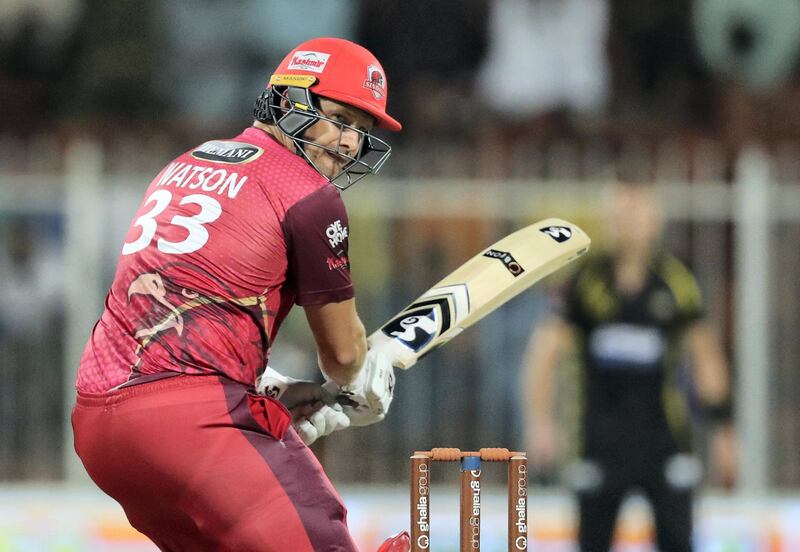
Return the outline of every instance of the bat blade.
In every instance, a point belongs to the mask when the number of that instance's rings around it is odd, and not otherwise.
[[[447,276],[368,337],[369,348],[381,348],[393,361],[394,367],[407,369],[414,365],[421,357],[442,345],[538,281],[586,253],[590,245],[590,238],[576,225],[561,219],[549,218],[516,231],[483,250]]]

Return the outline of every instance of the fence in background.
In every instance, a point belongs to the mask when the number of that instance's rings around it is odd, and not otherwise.
[[[99,145],[84,141],[68,148],[63,164],[18,167],[0,161],[0,270],[5,270],[0,288],[1,393],[0,479],[80,478],[82,470],[72,452],[67,420],[77,359],[100,310],[125,231],[152,174],[103,171],[110,165]],[[772,487],[800,487],[800,464],[795,460],[800,443],[800,417],[794,404],[800,385],[796,363],[800,350],[796,336],[800,313],[797,242],[800,232],[800,186],[770,178],[770,161],[756,150],[741,155],[733,185],[718,180],[719,170],[694,170],[694,175],[715,174],[714,180],[666,179],[661,188],[668,221],[667,244],[697,272],[711,316],[723,336],[737,373],[737,423],[742,435],[742,489],[757,493]],[[351,216],[351,256],[361,312],[368,327],[375,327],[479,249],[517,227],[545,216],[559,216],[579,222],[591,235],[602,236],[599,180],[551,177],[534,180],[390,178],[367,181],[344,194]],[[380,425],[350,430],[314,445],[334,479],[359,482],[405,480],[409,451],[441,445],[472,449],[484,446],[524,447],[518,381],[522,353],[531,328],[545,305],[543,286],[523,295],[408,371],[400,374],[392,414]],[[275,345],[274,365],[299,375],[313,366],[313,346],[300,316],[289,318]],[[673,168],[664,174],[687,177],[679,158],[665,157]],[[15,249],[28,251],[22,265]]]

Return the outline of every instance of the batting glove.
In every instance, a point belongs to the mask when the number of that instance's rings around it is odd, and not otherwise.
[[[341,406],[335,402],[335,395],[330,393],[318,383],[311,381],[295,379],[284,375],[267,366],[266,370],[258,379],[256,383],[256,389],[258,393],[280,400],[292,414],[293,426],[305,444],[310,445],[320,437],[328,435],[334,431],[344,429],[350,426],[350,419],[345,415]]]
[[[389,357],[377,350],[368,350],[364,364],[354,381],[341,387],[334,382],[328,379],[324,385],[325,389],[336,395],[338,403],[342,405],[343,411],[348,417],[352,426],[366,426],[383,420],[392,401],[395,382],[393,367]]]
[[[343,411],[341,405],[337,404],[331,405],[323,405],[320,409],[309,416],[303,418],[293,424],[297,432],[305,444],[309,445],[321,437],[326,436],[335,431],[345,429],[351,425],[351,421]]]

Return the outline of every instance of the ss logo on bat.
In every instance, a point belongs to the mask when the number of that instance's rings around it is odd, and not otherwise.
[[[439,324],[436,319],[436,311],[435,307],[427,307],[422,309],[414,310],[404,313],[399,317],[386,324],[382,329],[383,333],[388,336],[396,339],[414,351],[419,351],[429,343],[438,332],[439,328]]]
[[[572,235],[572,232],[570,228],[562,226],[551,226],[540,229],[540,231],[548,235],[556,241],[562,243],[570,239]]]
[[[381,328],[380,332],[416,353],[423,350],[434,340],[446,334],[470,309],[469,294],[466,284],[453,284],[437,288],[433,288]]]

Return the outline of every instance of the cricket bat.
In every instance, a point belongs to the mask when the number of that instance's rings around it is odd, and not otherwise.
[[[380,349],[391,359],[396,368],[408,369],[424,356],[445,343],[538,281],[586,253],[590,245],[590,238],[576,225],[561,219],[549,218],[516,231],[483,250],[447,276],[368,337],[369,349]]]

